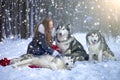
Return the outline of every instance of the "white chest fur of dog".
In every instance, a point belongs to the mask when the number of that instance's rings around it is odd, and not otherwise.
[[[64,69],[70,69],[71,67],[72,65],[73,67],[73,59],[64,57],[62,58],[55,57],[50,55],[43,55],[39,57],[37,57],[29,58],[15,63],[11,65],[15,68],[24,66],[33,65],[39,66],[43,68],[48,68],[53,70]]]
[[[99,52],[100,42],[96,43],[98,44],[90,45],[89,44],[88,49],[91,53],[89,54],[97,54]]]
[[[64,42],[57,42],[57,45],[62,53],[66,53],[70,53],[69,49],[68,52],[65,51],[70,47],[70,44],[73,39],[73,37],[71,37],[71,38]]]
[[[102,60],[102,57],[103,53],[101,49],[100,51],[100,45],[101,47],[100,42],[97,43],[93,45],[89,45],[88,47],[89,55],[89,61],[92,61],[94,56],[95,55],[96,55],[99,62],[103,61]]]
[[[59,48],[61,52],[62,50],[62,54],[64,52],[69,48],[70,44],[68,42],[67,44],[61,43],[57,43],[57,44]]]

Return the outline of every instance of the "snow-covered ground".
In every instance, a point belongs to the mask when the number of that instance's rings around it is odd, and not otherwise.
[[[4,67],[0,66],[0,80],[120,80],[120,43],[116,43],[111,39],[112,40],[108,41],[107,42],[111,49],[114,53],[117,59],[117,61],[112,61],[97,63],[90,63],[86,61],[78,62],[77,61],[72,69],[73,70],[58,70],[54,71],[49,69],[43,68],[30,68],[26,67],[22,68],[18,68],[14,69],[10,66],[8,66]],[[12,58],[17,57],[21,55],[26,53],[28,43],[31,41],[31,38],[27,39],[29,40],[23,40],[17,39],[19,40],[13,40],[7,39],[2,42],[0,42],[0,59],[5,58],[3,57]],[[87,52],[87,49],[85,37],[86,34],[83,34],[77,33],[73,35],[83,44],[83,45]]]

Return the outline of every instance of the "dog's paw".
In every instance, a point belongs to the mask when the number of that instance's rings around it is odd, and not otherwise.
[[[55,57],[57,58],[61,58],[61,55],[56,55]]]
[[[10,66],[13,68],[17,68],[17,66],[13,64],[13,65]]]

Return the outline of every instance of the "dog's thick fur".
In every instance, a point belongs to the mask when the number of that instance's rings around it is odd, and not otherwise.
[[[114,60],[115,59],[114,56],[113,52],[111,51],[106,42],[104,38],[98,30],[96,30],[89,32],[86,36],[86,42],[88,46],[89,56],[89,61],[98,60],[100,62],[104,60],[110,60],[108,59]]]
[[[78,57],[79,62],[80,61],[84,60],[88,60],[88,56],[89,57],[85,50],[84,49],[81,43],[76,40],[72,35],[71,37],[71,27],[70,26],[72,25],[69,24],[67,25],[59,25],[56,29],[56,41],[57,45],[59,48],[60,52],[64,55],[69,55]]]
[[[15,67],[20,67],[24,66],[33,65],[39,66],[43,68],[48,68],[53,70],[64,69],[71,69],[73,66],[75,58],[71,58],[69,55],[69,57],[67,56],[61,57],[57,57],[49,55],[42,55],[38,57],[35,57],[30,54],[25,54],[25,55],[19,58],[17,62],[16,60],[15,62],[13,58],[12,61],[14,61],[14,62],[11,63],[12,67],[17,68]]]

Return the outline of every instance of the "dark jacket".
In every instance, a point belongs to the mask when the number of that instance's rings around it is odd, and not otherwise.
[[[54,51],[54,50],[47,45],[45,41],[45,35],[41,33],[39,33],[39,36],[35,38],[29,43],[27,51],[28,54],[33,54],[35,56],[39,56],[44,54],[48,54],[52,55]],[[37,41],[36,42],[36,40],[37,40]]]

